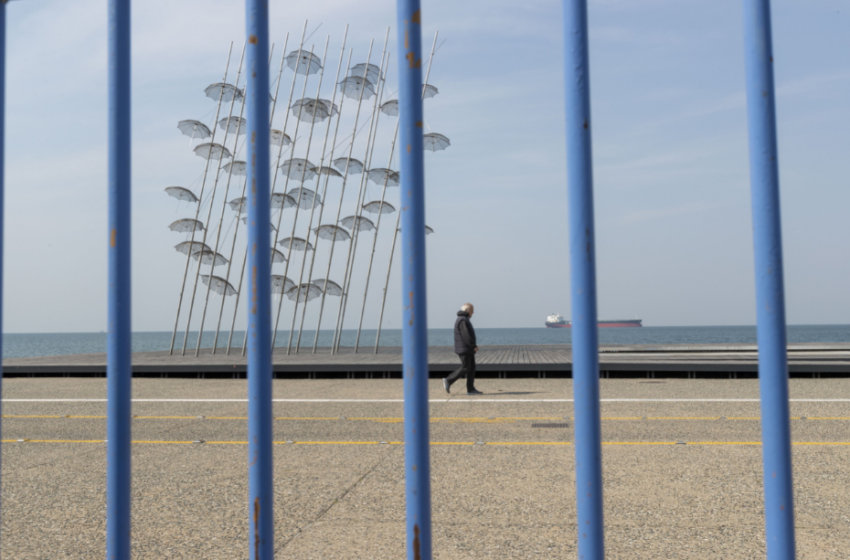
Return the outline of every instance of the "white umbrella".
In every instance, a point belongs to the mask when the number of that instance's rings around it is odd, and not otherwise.
[[[295,237],[287,238],[280,240],[278,244],[286,248],[290,248],[290,244],[292,246],[291,248],[295,250],[302,251],[306,248],[307,251],[313,250],[313,245],[301,238]]]
[[[195,154],[207,160],[214,159],[214,160],[227,159],[231,158],[231,153],[222,145],[215,143],[205,143],[197,146],[193,150]]]
[[[203,139],[211,137],[212,134],[209,128],[204,124],[199,121],[190,119],[180,121],[177,126],[180,131],[185,135],[190,137],[192,139],[196,138]]]
[[[388,214],[394,213],[396,210],[392,205],[386,202],[377,201],[373,201],[368,203],[363,206],[363,210],[367,212],[375,214],[375,213]]]
[[[197,231],[203,231],[204,227],[203,223],[197,220],[191,219],[182,219],[174,222],[168,226],[170,230],[183,233]]]
[[[241,90],[230,84],[224,83],[216,83],[207,87],[204,91],[207,97],[215,101],[219,101],[220,98],[222,102],[228,103],[236,97],[236,100],[240,100],[244,98],[243,92]]]
[[[228,296],[236,294],[237,292],[231,284],[224,279],[217,276],[210,275],[201,277],[205,285],[211,285],[211,289],[217,293]]]
[[[181,187],[175,186],[165,188],[165,192],[170,196],[182,201],[194,202],[198,202],[198,198],[188,189]]]

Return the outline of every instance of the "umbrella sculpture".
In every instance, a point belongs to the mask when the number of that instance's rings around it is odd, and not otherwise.
[[[197,220],[191,219],[182,219],[174,222],[168,226],[170,230],[183,233],[197,231],[203,231],[204,227],[203,223]]]
[[[215,101],[221,100],[222,102],[227,103],[231,102],[235,98],[238,100],[242,100],[244,96],[242,91],[231,84],[223,83],[216,83],[207,87],[204,91],[207,97]]]
[[[373,222],[367,218],[363,217],[348,216],[340,220],[342,226],[350,230],[351,230],[356,221],[358,231],[371,231],[376,229]]]
[[[192,139],[196,138],[203,139],[211,137],[212,134],[209,128],[204,124],[199,121],[189,119],[191,120],[183,120],[178,123],[177,128],[186,136],[188,136]]]
[[[347,166],[349,174],[359,174],[363,172],[364,165],[358,159],[341,157],[333,161],[333,166],[337,168],[341,173],[345,173]]]
[[[302,303],[306,301],[309,301],[321,296],[323,292],[321,288],[311,283],[303,283],[298,286],[296,286],[287,291],[286,294],[287,298],[294,301],[297,297],[297,303]]]
[[[209,275],[207,276],[201,276],[202,280],[205,285],[210,285],[212,290],[214,292],[228,296],[233,295],[237,293],[236,289],[228,282],[222,278],[217,276]]]
[[[201,251],[213,251],[210,247],[203,243],[196,241],[185,241],[176,245],[174,249],[181,253],[187,255],[191,252],[193,253]]]
[[[220,119],[218,123],[220,129],[225,130],[230,133],[238,133],[240,135],[246,134],[247,128],[247,120],[244,118],[231,116]]]
[[[317,55],[301,50],[294,50],[286,58],[286,65],[297,73],[302,75],[317,74],[322,67],[321,60]]]
[[[434,233],[434,230],[430,227],[426,225],[423,227],[425,228],[426,236],[431,234]],[[401,228],[398,228],[397,231],[400,232],[401,232]]]
[[[377,184],[382,185],[386,182],[386,185],[392,187],[400,185],[400,173],[384,168],[375,168],[368,171],[368,179]]]
[[[212,264],[214,267],[226,264],[229,262],[224,256],[210,249],[205,249],[203,250],[193,252],[191,256],[197,261],[200,260],[202,264],[208,265]]]
[[[182,201],[194,202],[198,202],[198,198],[194,194],[193,192],[188,189],[181,187],[175,186],[165,188],[165,192],[170,196]]]
[[[235,160],[224,165],[223,167],[224,171],[230,173],[232,167],[232,174],[239,176],[247,176],[247,163],[244,161]]]
[[[301,238],[295,237],[287,238],[280,240],[278,244],[285,248],[290,248],[290,244],[292,245],[292,249],[302,251],[306,248],[307,251],[313,250],[313,245]]]
[[[314,279],[313,284],[326,291],[327,295],[336,296],[342,295],[342,288],[336,283],[332,281],[323,279],[315,280]]]
[[[433,98],[435,96],[439,93],[438,89],[434,86],[429,84],[424,85],[423,99]]]
[[[375,92],[373,83],[367,79],[362,78],[362,76],[349,76],[339,82],[340,90],[345,96],[354,99],[360,99],[361,93],[361,89],[363,90],[362,97],[363,100],[369,99]]]
[[[319,238],[334,241],[345,241],[351,238],[346,230],[338,226],[327,224],[329,225],[322,225],[314,229],[314,230]]]
[[[424,149],[434,152],[444,150],[450,145],[450,139],[443,135],[436,133],[428,133],[423,136]]]
[[[284,146],[292,144],[291,138],[280,130],[270,129],[270,142],[277,146],[285,145]]]
[[[299,195],[300,199],[299,208],[304,209],[309,209],[314,206],[321,206],[322,204],[321,197],[313,191],[309,189],[300,187],[291,190],[286,194],[296,201],[299,201]]]
[[[289,195],[281,193],[273,193],[271,196],[271,207],[274,209],[283,209],[292,207],[296,206],[296,200]]]
[[[231,208],[235,211],[240,214],[246,211],[247,199],[246,197],[242,197],[233,200],[228,203]]]
[[[331,167],[325,166],[315,168],[316,173],[320,175],[326,175],[330,177],[342,177],[341,173]]]
[[[370,213],[390,214],[395,212],[396,210],[392,205],[386,202],[377,201],[373,201],[364,205],[363,210]]]
[[[381,112],[389,116],[399,116],[399,109],[398,100],[391,100],[382,104],[380,108]]]
[[[301,158],[291,158],[280,165],[279,167],[282,173],[286,176],[297,181],[302,181],[311,179],[316,176],[315,168],[312,163],[305,159]]]
[[[278,231],[277,230],[277,229],[273,223],[270,223],[270,232]],[[241,219],[241,220],[243,224],[247,224],[247,216],[243,216]]]
[[[380,77],[380,67],[374,64],[359,63],[350,68],[350,76],[363,76],[365,70],[367,79],[374,84],[379,82]]]
[[[294,101],[291,107],[292,114],[300,120],[306,122],[318,122],[323,121],[330,116],[336,115],[339,112],[337,106],[326,100],[305,99]]]
[[[213,159],[213,160],[228,159],[232,157],[230,151],[222,145],[215,143],[204,143],[195,147],[193,151],[198,156],[208,160]]]
[[[286,262],[287,259],[283,253],[273,248],[272,247],[271,252],[272,263]]]
[[[272,290],[274,294],[283,294],[290,290],[290,289],[296,285],[293,281],[286,277],[281,275],[271,275],[272,285]]]

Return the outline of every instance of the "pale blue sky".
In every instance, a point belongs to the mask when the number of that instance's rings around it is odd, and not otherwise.
[[[589,9],[600,317],[644,319],[646,326],[753,324],[755,315],[740,1],[591,0]],[[476,304],[476,325],[483,327],[537,327],[555,310],[569,317],[569,293],[560,1],[423,1],[425,50],[438,29],[441,44],[430,79],[441,93],[425,103],[428,128],[452,138],[451,149],[427,155],[427,221],[437,232],[428,238],[429,326],[450,327],[456,309],[466,300]],[[4,328],[9,332],[97,331],[106,329],[106,0],[31,0],[8,4],[7,167]],[[773,1],[774,38],[788,318],[794,324],[850,322],[850,183],[850,4],[847,0]],[[166,229],[171,221],[191,214],[163,193],[164,186],[190,184],[204,168],[175,127],[178,120],[205,117],[215,105],[201,91],[221,78],[230,40],[240,49],[244,34],[243,2],[236,0],[150,0],[134,3],[133,131],[134,330],[171,330],[184,262],[172,247],[184,237]],[[332,1],[271,2],[276,68],[286,31],[298,38],[306,17],[319,55],[329,34],[328,74],[336,69],[344,24],[351,23],[348,45],[354,49],[354,62],[362,62],[372,37],[379,52],[387,26],[391,25],[389,89],[396,90],[395,2]],[[390,291],[385,328],[401,325],[397,266]],[[385,119],[373,167],[385,166],[393,123]],[[379,236],[375,276],[382,284],[391,227]],[[364,326],[376,326],[378,289],[371,291]],[[360,298],[352,296],[349,327],[359,311]],[[293,76],[285,70],[283,92]],[[330,97],[329,76],[322,97]]]

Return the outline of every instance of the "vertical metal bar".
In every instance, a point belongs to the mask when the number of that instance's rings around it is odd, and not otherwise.
[[[378,353],[382,322],[385,306],[393,259],[401,218],[401,211],[399,210],[395,227],[389,260],[387,273],[382,297],[382,301],[376,338],[374,353]],[[435,32],[435,34],[429,58],[425,79],[423,83],[422,94],[424,100],[425,89],[428,84],[439,31]]]
[[[251,560],[274,560],[272,408],[271,334],[271,272],[269,223],[270,219],[270,154],[268,38],[268,0],[246,0],[247,72],[247,110],[248,216],[249,288],[248,325],[248,422],[249,438],[248,453],[249,475],[249,543]]]
[[[786,328],[777,149],[772,44],[769,0],[744,0],[745,65],[748,106],[749,150],[754,243],[760,390],[761,404],[767,557],[771,560],[787,560],[795,558],[795,540],[789,407]]]
[[[2,433],[2,380],[3,376],[2,365],[2,358],[3,280],[3,255],[5,223],[4,217],[5,213],[4,201],[5,197],[5,95],[6,39],[6,1],[1,1],[0,6],[0,433]]]
[[[586,0],[564,0],[564,9],[566,122],[572,321],[573,379],[575,405],[575,455],[578,533],[578,557],[589,560],[603,559],[604,545],[598,350],[593,193],[590,96]]]
[[[429,442],[427,301],[426,293],[425,217],[422,77],[421,66],[421,13],[419,0],[397,0],[399,71],[400,171],[401,178],[402,252],[404,417],[407,560],[428,560],[432,558]]]
[[[131,85],[130,0],[108,0],[108,65],[109,69],[108,132],[108,280],[107,407],[107,558],[121,560],[130,559],[131,500],[131,317]]]

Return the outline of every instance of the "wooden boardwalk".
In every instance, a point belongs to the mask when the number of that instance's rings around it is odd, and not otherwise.
[[[707,345],[613,345],[600,347],[600,366],[603,376],[620,372],[696,373],[729,372],[753,373],[757,371],[757,354],[755,345]],[[287,355],[285,349],[276,349],[273,358],[274,371],[279,374],[354,374],[361,373],[396,374],[402,371],[402,352],[400,347],[388,347],[375,354],[371,348],[362,348],[356,355],[352,348],[342,348],[338,354],[331,354],[328,348],[319,348],[314,355],[309,348]],[[478,370],[483,373],[514,374],[519,373],[566,374],[572,370],[571,346],[567,345],[507,345],[503,346],[482,347],[477,356]],[[209,349],[203,349],[197,358],[192,351],[185,356],[171,355],[166,352],[133,353],[133,373],[145,375],[245,374],[246,360],[237,349],[228,356],[222,349],[213,354]],[[8,359],[3,362],[4,374],[8,376],[45,375],[98,375],[106,372],[106,354],[84,354],[31,358]],[[850,344],[797,344],[789,346],[790,373],[813,374],[850,374]],[[451,347],[430,347],[429,352],[430,372],[437,374],[458,368],[459,362]]]

